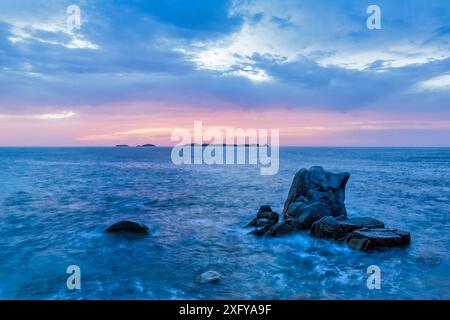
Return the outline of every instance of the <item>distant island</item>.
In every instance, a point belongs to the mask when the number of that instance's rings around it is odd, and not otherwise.
[[[269,146],[266,144],[262,145],[258,144],[214,144],[202,143],[204,144],[191,143],[190,145],[191,147],[200,146],[204,147],[211,146],[217,146],[230,147],[232,146],[237,147],[241,147],[246,146],[244,147],[257,146],[255,147],[264,146]]]
[[[152,144],[145,144],[141,145],[137,145],[136,147],[156,147],[156,145]]]
[[[140,148],[147,147],[156,147],[156,145],[152,144],[145,144],[141,145],[137,145],[136,147]],[[116,145],[115,147],[122,148],[126,148],[130,147],[129,145],[125,144],[118,144],[120,145]]]

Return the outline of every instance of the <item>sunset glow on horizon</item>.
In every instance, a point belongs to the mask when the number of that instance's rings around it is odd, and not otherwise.
[[[428,145],[435,146],[447,145],[447,140],[439,138],[439,132],[450,129],[450,121],[423,118],[421,119],[401,117],[395,119],[389,114],[355,112],[351,113],[341,113],[326,111],[318,112],[287,109],[249,110],[236,109],[230,110],[195,110],[181,109],[176,112],[178,118],[173,117],[173,111],[160,111],[156,114],[116,115],[98,115],[90,113],[68,111],[58,114],[24,115],[0,115],[0,122],[3,121],[0,131],[0,145],[7,146],[113,146],[117,144],[136,145],[150,143],[162,146],[171,146],[175,144],[170,138],[175,129],[184,129],[192,131],[194,121],[203,121],[204,129],[217,128],[223,132],[226,128],[235,129],[280,129],[280,144],[288,146],[423,146],[426,138],[435,137],[435,142]],[[410,132],[421,132],[422,138],[412,142],[408,136]],[[379,136],[390,136],[385,140],[380,140]]]

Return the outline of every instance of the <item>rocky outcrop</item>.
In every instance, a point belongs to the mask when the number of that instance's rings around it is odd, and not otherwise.
[[[255,218],[245,226],[257,228],[249,233],[260,236],[280,236],[304,230],[310,230],[310,235],[314,237],[329,239],[346,242],[352,248],[367,251],[392,247],[402,247],[410,244],[410,233],[393,229],[385,229],[384,223],[376,219],[368,217],[356,217],[348,218],[345,203],[345,187],[351,175],[347,172],[337,173],[324,170],[322,167],[316,166],[309,169],[301,169],[295,175],[282,211],[283,221],[279,221],[279,213],[273,212],[270,206],[261,206]]]
[[[106,228],[104,232],[111,233],[128,233],[145,234],[145,235],[149,233],[149,231],[148,227],[140,223],[128,220],[124,220],[113,224]]]

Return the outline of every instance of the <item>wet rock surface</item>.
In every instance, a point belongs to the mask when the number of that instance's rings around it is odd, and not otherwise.
[[[410,233],[393,229],[385,229],[383,228],[371,229],[365,228],[367,229],[362,229],[353,231],[347,235],[346,240],[350,248],[366,251],[387,248],[398,247],[402,247],[406,246],[410,244]]]
[[[339,220],[333,217],[324,217],[313,224],[309,235],[320,238],[327,238],[337,240],[342,240],[350,232],[354,230],[365,228],[384,228],[384,223],[376,219],[368,217],[358,217],[342,219]]]
[[[250,234],[261,236],[281,236],[305,230],[309,230],[311,236],[319,238],[330,239],[347,243],[350,248],[366,251],[396,247],[403,247],[410,244],[410,233],[393,229],[387,229],[382,221],[369,217],[347,217],[347,211],[345,205],[345,189],[351,173],[345,172],[337,173],[324,170],[321,166],[315,166],[308,169],[301,169],[295,175],[287,196],[282,213],[283,221],[280,221],[280,216],[267,205],[261,206],[256,215],[245,227],[256,227]]]

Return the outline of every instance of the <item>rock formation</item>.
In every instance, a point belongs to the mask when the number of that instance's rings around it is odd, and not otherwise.
[[[385,229],[384,222],[368,217],[358,217],[348,218],[345,203],[345,188],[350,176],[349,172],[337,173],[329,172],[318,166],[308,169],[301,169],[295,175],[282,211],[283,221],[279,222],[279,214],[272,211],[271,207],[267,205],[261,206],[255,218],[244,227],[256,227],[250,233],[256,235],[279,236],[303,230],[310,230],[310,235],[314,237],[323,238],[346,242],[352,248],[366,251],[383,248],[407,246],[410,242],[410,233],[391,229]]]

